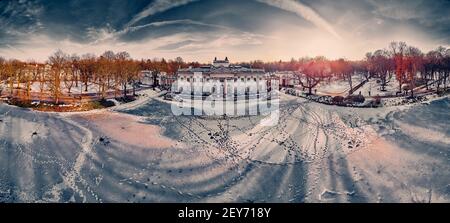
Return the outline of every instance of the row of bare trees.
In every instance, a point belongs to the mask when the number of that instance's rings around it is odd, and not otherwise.
[[[41,101],[45,92],[50,92],[51,99],[58,103],[64,91],[70,95],[73,88],[79,88],[81,92],[88,92],[89,85],[94,85],[98,95],[105,98],[109,92],[113,91],[116,98],[122,91],[125,98],[130,86],[135,94],[136,83],[142,78],[139,71],[146,70],[150,71],[155,84],[158,73],[164,72],[174,76],[179,68],[188,66],[197,67],[203,65],[196,62],[192,63],[186,63],[179,57],[174,60],[156,59],[150,60],[133,60],[127,52],[115,53],[111,51],[107,51],[100,56],[89,54],[79,56],[74,54],[70,55],[58,50],[48,58],[47,63],[27,62],[16,60],[6,60],[0,57],[0,95],[6,92],[11,96],[15,96],[21,98],[30,99],[32,93],[32,86],[37,86]],[[255,68],[264,68],[267,72],[284,71],[293,71],[299,84],[308,90],[309,94],[322,81],[334,78],[348,81],[351,90],[353,88],[352,75],[360,73],[367,81],[371,78],[378,78],[384,91],[386,86],[395,77],[398,83],[398,92],[410,91],[413,96],[415,86],[424,86],[428,89],[431,84],[435,84],[438,92],[441,86],[447,87],[450,69],[450,49],[440,47],[427,53],[421,52],[417,47],[409,46],[403,42],[392,42],[387,49],[378,50],[366,54],[365,60],[351,61],[343,59],[329,60],[324,57],[302,58],[297,60],[272,62],[253,61],[248,63],[240,63],[239,65]]]
[[[46,99],[59,103],[63,95],[71,95],[74,88],[80,89],[80,91],[85,93],[89,91],[89,86],[94,86],[97,95],[104,99],[109,92],[114,92],[114,97],[118,97],[121,91],[124,97],[127,97],[127,92],[132,88],[134,95],[137,84],[142,78],[140,71],[145,70],[151,71],[154,77],[161,72],[165,72],[173,76],[179,67],[188,65],[180,58],[167,61],[164,59],[142,60],[133,60],[127,52],[115,53],[111,51],[107,51],[98,57],[92,54],[87,54],[80,56],[74,54],[70,55],[58,50],[47,59],[46,63],[39,63],[31,61],[27,62],[16,60],[6,60],[0,57],[0,95],[5,92],[9,95],[22,99],[30,100],[33,92],[39,92],[40,100]],[[44,98],[47,91],[51,97],[49,98]],[[199,65],[192,63],[191,65]]]
[[[414,96],[414,89],[419,85],[424,85],[428,90],[432,83],[436,85],[437,92],[443,84],[446,89],[450,71],[450,50],[443,47],[439,47],[435,50],[425,53],[416,47],[409,46],[404,42],[392,42],[388,49],[378,50],[372,53],[367,53],[365,64],[370,75],[374,77],[380,78],[382,90],[384,90],[386,85],[392,79],[393,75],[398,82],[398,92],[406,91],[410,91],[412,96]]]
[[[115,54],[110,51],[105,52],[102,56],[98,57],[88,54],[82,56],[70,55],[58,50],[48,58],[47,63],[25,62],[17,60],[8,60],[0,59],[0,80],[8,86],[9,90],[9,95],[24,99],[30,99],[33,85],[37,82],[41,100],[44,99],[44,92],[50,92],[51,98],[54,102],[59,104],[64,88],[70,96],[74,87],[84,88],[85,93],[88,91],[88,85],[92,84],[97,86],[98,93],[105,97],[108,90],[113,89],[116,91],[123,90],[125,97],[127,93],[126,85],[131,85],[139,79],[139,74],[140,68],[138,62],[131,59],[128,53],[122,52]]]
[[[424,85],[427,89],[434,83],[437,87],[438,92],[443,85],[446,89],[450,71],[450,49],[440,47],[425,54],[418,47],[409,46],[404,42],[392,42],[387,49],[377,50],[373,52],[367,53],[365,59],[360,61],[351,61],[343,59],[333,60],[329,60],[323,57],[294,59],[286,62],[281,61],[275,62],[271,62],[253,61],[249,63],[242,63],[241,65],[257,68],[264,68],[267,72],[286,71],[291,71],[296,72],[296,78],[300,85],[308,89],[310,95],[313,88],[317,86],[320,82],[327,79],[336,78],[343,80],[348,80],[351,90],[353,86],[351,75],[360,74],[367,80],[371,78],[377,78],[380,80],[381,90],[384,91],[388,83],[395,77],[398,83],[398,93],[408,91],[414,96],[413,89],[420,85]]]

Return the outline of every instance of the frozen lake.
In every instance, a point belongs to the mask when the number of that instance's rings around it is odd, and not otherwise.
[[[280,106],[280,122],[274,126],[261,126],[262,116],[249,116],[229,118],[219,117],[172,116],[170,104],[151,99],[133,106],[93,112],[68,114],[40,113],[0,104],[0,202],[450,202],[450,136],[449,97],[432,102],[428,105],[420,104],[409,107],[396,107],[372,109],[345,108],[312,103],[303,99],[282,95]]]

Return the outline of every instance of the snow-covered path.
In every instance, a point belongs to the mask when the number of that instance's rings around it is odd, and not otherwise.
[[[74,192],[78,194],[83,200],[81,201],[86,202],[86,198],[83,191],[77,186],[77,182],[84,183],[83,179],[80,173],[81,169],[83,166],[87,156],[91,154],[94,145],[94,141],[92,132],[88,129],[82,126],[71,120],[67,119],[65,121],[69,124],[71,124],[81,129],[83,132],[84,137],[82,138],[80,146],[81,150],[77,156],[75,162],[72,167],[69,171],[63,174],[63,180],[64,184],[74,190]],[[83,185],[88,189],[90,187],[87,185]]]
[[[363,109],[336,107],[313,103],[283,94],[280,106],[280,121],[278,125],[270,127],[259,125],[265,117],[255,116],[227,118],[218,117],[173,116],[169,104],[157,100],[143,99],[134,104],[100,112],[64,115],[37,113],[0,104],[0,201],[15,202],[25,201],[94,202],[326,202],[450,202],[450,187],[449,102],[448,98],[435,101],[428,105],[417,105],[406,109]]]

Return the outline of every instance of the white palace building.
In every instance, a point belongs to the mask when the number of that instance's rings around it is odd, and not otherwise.
[[[222,60],[217,60],[216,57],[211,65],[194,68],[179,69],[177,75],[177,80],[172,89],[176,92],[181,92],[181,94],[210,95],[217,97],[228,97],[246,94],[251,95],[255,95],[261,92],[267,92],[269,85],[269,75],[262,69],[255,69],[239,66],[231,65],[228,59]]]

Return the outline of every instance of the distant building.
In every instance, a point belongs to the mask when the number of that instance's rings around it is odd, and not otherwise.
[[[170,89],[170,87],[176,80],[176,76],[174,75],[168,75],[167,72],[161,72],[156,75],[156,79],[153,75],[153,71],[147,70],[143,70],[139,72],[141,77],[140,81],[142,84],[152,86],[157,86],[167,89],[165,88]]]
[[[161,72],[158,76],[158,80],[159,84],[162,88],[163,89],[169,90],[174,82],[176,82],[177,79],[175,75],[170,75],[166,72]]]
[[[222,60],[218,60],[215,58],[212,64],[196,68],[191,67],[183,69],[179,69],[177,75],[177,80],[175,88],[180,92],[187,89],[191,89],[192,92],[196,91],[200,91],[203,93],[208,93],[218,95],[229,95],[238,94],[237,89],[234,83],[247,83],[251,82],[256,83],[257,88],[256,91],[258,92],[268,87],[268,83],[267,78],[269,77],[263,69],[255,69],[239,66],[231,65],[228,59]],[[195,83],[200,83],[200,90],[198,87],[194,88]]]
[[[141,83],[146,85],[153,86],[155,81],[154,80],[152,73],[152,71],[148,70],[143,70],[139,72],[141,73],[140,74],[139,76],[141,77],[140,80]]]
[[[277,77],[279,81],[280,87],[294,87],[294,86],[299,84],[299,82],[297,78],[295,78],[295,73],[291,71],[283,71],[279,72],[276,72],[272,75]]]
[[[215,67],[229,67],[230,65],[228,58],[227,56],[225,59],[226,60],[217,60],[217,56],[214,60],[212,65]]]

